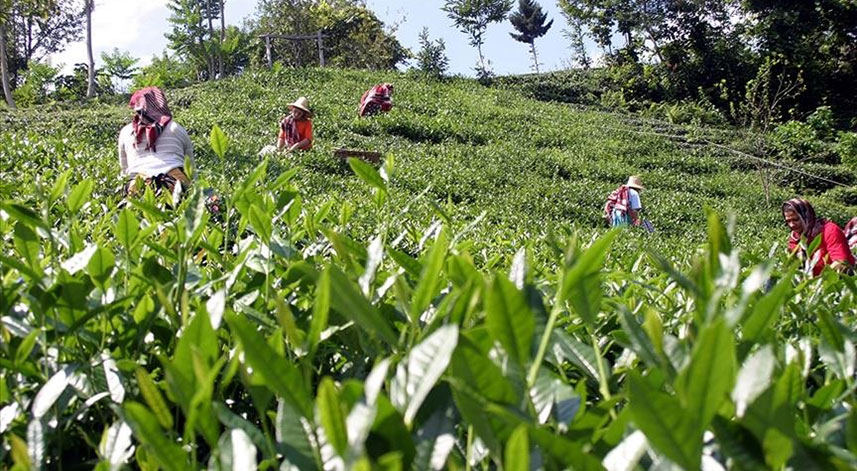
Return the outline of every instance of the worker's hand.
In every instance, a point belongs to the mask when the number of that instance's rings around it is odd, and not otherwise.
[[[834,261],[830,266],[831,268],[835,270],[839,273],[842,274],[849,273],[851,270],[851,266],[848,264],[844,262],[840,261]]]

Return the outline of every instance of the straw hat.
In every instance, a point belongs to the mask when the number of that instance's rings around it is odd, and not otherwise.
[[[309,103],[306,97],[299,97],[294,103],[288,104],[289,108],[295,107],[311,115],[313,115],[309,108]]]
[[[642,184],[641,180],[639,176],[630,176],[626,186],[633,188],[642,190],[646,188],[642,185]]]

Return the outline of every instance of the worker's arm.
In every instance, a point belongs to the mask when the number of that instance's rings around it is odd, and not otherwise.
[[[827,224],[824,229],[824,237],[827,247],[827,251],[830,261],[830,267],[835,270],[841,273],[847,272],[853,268],[853,263],[854,259],[844,234],[835,224]]]
[[[290,152],[296,150],[303,150],[308,149],[311,143],[311,139],[304,139],[300,141],[289,147],[288,151]]]

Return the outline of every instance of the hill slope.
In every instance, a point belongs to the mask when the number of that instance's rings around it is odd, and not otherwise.
[[[798,275],[799,263],[756,263],[740,254],[768,252],[767,243],[782,236],[776,202],[789,195],[775,188],[769,205],[748,164],[696,147],[693,139],[664,138],[627,117],[540,103],[466,82],[425,83],[394,75],[320,70],[254,75],[169,93],[178,120],[189,128],[196,145],[200,181],[174,211],[169,194],[158,200],[150,193],[120,203],[114,139],[129,112],[119,105],[4,115],[0,144],[0,437],[0,469],[52,469],[58,461],[77,468],[208,469],[466,469],[586,469],[791,469],[857,469],[854,433],[854,317],[857,294],[853,279],[830,272],[812,281]],[[634,171],[652,188],[643,195],[660,230],[655,238],[616,230],[590,242],[579,237],[538,237],[549,229],[601,232],[600,209],[604,195]],[[264,166],[254,154],[272,138],[284,104],[305,90],[316,106],[317,145],[312,152],[274,158]],[[396,111],[371,120],[354,119],[354,98],[374,80],[397,81]],[[390,183],[369,167],[335,162],[330,152],[340,145],[390,151],[385,167]],[[735,209],[744,250],[737,253],[719,217],[709,217],[703,238],[703,205]],[[199,188],[211,183],[233,204],[224,221],[210,219]],[[222,161],[206,143],[214,123],[226,130],[234,144]],[[637,242],[656,246],[669,257],[642,256]],[[721,131],[665,129],[669,133],[712,135]],[[368,182],[389,192],[371,195]]]
[[[778,204],[794,194],[772,185],[769,203],[754,165],[745,160],[729,158],[709,147],[693,147],[658,136],[634,131],[640,127],[625,116],[530,100],[512,92],[485,88],[471,81],[427,82],[402,74],[316,69],[256,74],[167,92],[176,120],[188,128],[197,150],[198,175],[228,197],[231,187],[259,163],[258,150],[275,139],[277,122],[286,111],[286,104],[301,94],[308,96],[315,112],[315,149],[299,155],[273,157],[271,168],[273,175],[298,166],[297,182],[307,196],[320,203],[332,199],[349,202],[355,210],[350,234],[361,239],[377,231],[378,221],[394,216],[388,231],[393,238],[401,230],[423,231],[433,218],[449,217],[457,228],[467,224],[486,212],[471,234],[478,246],[510,252],[545,232],[545,227],[602,229],[601,210],[606,195],[631,174],[640,174],[648,188],[642,198],[659,233],[646,243],[671,247],[676,253],[697,244],[704,235],[704,207],[737,214],[736,243],[762,255],[772,241],[783,237]],[[40,110],[4,117],[4,128],[20,136],[29,131],[29,144],[12,144],[8,135],[1,155],[5,163],[4,180],[10,175],[25,186],[31,178],[50,182],[62,169],[75,167],[75,178],[90,176],[107,183],[100,194],[118,186],[115,140],[117,130],[129,119],[123,106],[94,105],[81,110]],[[376,150],[395,155],[395,171],[387,210],[378,214],[364,185],[332,157],[332,151],[340,147]],[[381,80],[396,82],[395,109],[387,115],[361,120],[355,117],[356,102],[363,90]],[[46,153],[35,174],[28,159],[15,159],[25,146],[50,147],[55,140],[64,142],[61,162]],[[221,163],[209,148],[208,133],[216,123],[233,141],[227,159]],[[840,217],[857,212],[820,199],[820,206]],[[0,197],[17,199],[29,197],[11,186]]]

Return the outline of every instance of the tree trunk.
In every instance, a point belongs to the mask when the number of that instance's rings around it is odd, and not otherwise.
[[[219,54],[219,77],[222,78],[225,76],[225,70],[223,50],[223,45],[225,41],[225,15],[224,0],[220,0],[220,14],[221,24],[220,39],[219,44],[220,46],[218,56]]]
[[[200,11],[200,14],[198,18],[197,28],[198,35],[196,38],[205,63],[206,70],[197,70],[197,79],[202,81],[203,74],[207,73],[210,75],[206,78],[211,80],[211,61],[209,52],[206,45],[203,21],[204,17],[202,12],[203,6],[200,4],[196,4]]]
[[[538,59],[536,48],[533,39],[530,43],[532,53],[535,67],[536,75],[540,75]]]
[[[87,31],[86,32],[86,39],[88,58],[89,61],[88,66],[88,75],[87,98],[93,98],[95,94],[95,67],[92,49],[92,14],[94,7],[94,0],[87,0],[86,7],[86,13],[87,17],[86,24]]]
[[[213,44],[214,40],[214,36],[213,25],[211,14],[212,10],[212,5],[211,0],[206,0],[206,15],[208,20],[209,38],[209,44]],[[210,54],[208,63],[209,67],[209,81],[215,78],[215,58],[214,54]]]
[[[6,42],[5,34],[6,34],[4,21],[0,21],[0,75],[2,75],[2,85],[7,104],[11,109],[16,109],[10,83],[7,63]]]
[[[481,42],[477,42],[477,48],[479,56],[481,66],[483,73],[487,72],[482,51],[482,46]]]

